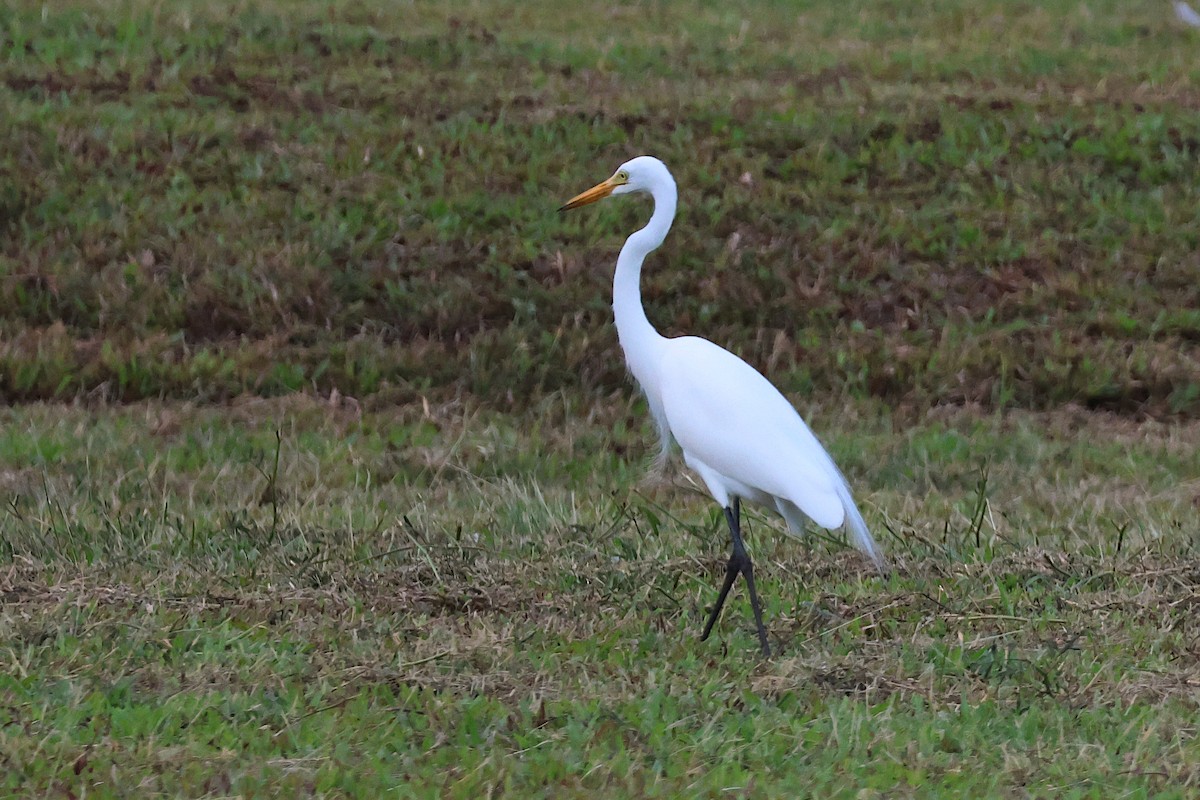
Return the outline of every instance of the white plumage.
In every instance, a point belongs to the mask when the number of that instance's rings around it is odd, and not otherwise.
[[[1190,27],[1200,28],[1200,16],[1188,3],[1181,0],[1174,0],[1173,4],[1175,9],[1176,15],[1179,20]]]
[[[644,155],[623,164],[612,177],[570,200],[563,209],[575,208],[613,194],[644,192],[653,196],[655,208],[649,224],[629,237],[619,256],[614,281],[614,312],[618,336],[630,369],[646,396],[666,453],[673,439],[680,446],[685,460],[725,510],[734,544],[725,583],[703,636],[708,636],[736,574],[745,574],[764,652],[769,652],[749,559],[740,540],[739,499],[761,504],[783,516],[792,532],[801,532],[805,517],[828,529],[846,524],[854,543],[882,569],[883,560],[855,504],[848,485],[826,451],[789,402],[765,377],[739,357],[707,340],[693,336],[666,339],[647,320],[640,298],[640,273],[645,257],[662,243],[672,224],[677,200],[676,184],[662,161]]]

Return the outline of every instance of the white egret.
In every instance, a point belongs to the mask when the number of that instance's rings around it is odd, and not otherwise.
[[[740,499],[758,503],[782,515],[792,533],[802,534],[805,516],[824,528],[836,528],[845,523],[854,542],[882,570],[885,564],[837,466],[793,407],[767,379],[739,357],[705,339],[694,336],[667,338],[659,334],[648,320],[641,301],[640,274],[645,257],[662,244],[673,222],[677,201],[676,183],[665,165],[655,157],[641,156],[622,164],[611,177],[569,200],[560,210],[574,209],[612,195],[648,193],[655,207],[647,226],[629,236],[618,256],[613,288],[615,325],[629,369],[643,391],[659,433],[663,458],[669,453],[672,440],[680,446],[686,464],[698,474],[715,500],[723,507],[733,544],[723,584],[700,639],[707,639],[739,573],[745,577],[763,654],[771,654],[749,557],[745,549],[740,530]]]
[[[1181,0],[1174,0],[1173,5],[1178,19],[1185,24],[1194,28],[1200,28],[1200,16],[1188,3]]]

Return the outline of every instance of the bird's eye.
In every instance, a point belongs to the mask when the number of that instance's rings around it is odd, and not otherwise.
[[[617,179],[623,182],[628,182],[629,178],[628,173],[622,170],[617,173]]]

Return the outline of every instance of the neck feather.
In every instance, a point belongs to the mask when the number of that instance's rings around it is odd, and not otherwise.
[[[654,358],[664,339],[649,322],[642,304],[640,288],[640,274],[645,257],[661,245],[670,229],[675,214],[677,198],[674,182],[669,179],[650,191],[654,200],[654,213],[645,227],[629,236],[619,255],[614,279],[613,304],[618,337],[631,371],[647,393],[656,393]]]

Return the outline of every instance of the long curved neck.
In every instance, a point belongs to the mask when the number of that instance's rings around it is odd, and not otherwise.
[[[645,227],[629,236],[618,257],[613,290],[613,306],[618,337],[631,370],[646,392],[652,391],[648,383],[655,371],[649,362],[662,338],[648,320],[641,301],[640,282],[641,269],[646,256],[661,245],[670,229],[676,211],[677,193],[673,180],[669,178],[651,189],[655,211]]]

